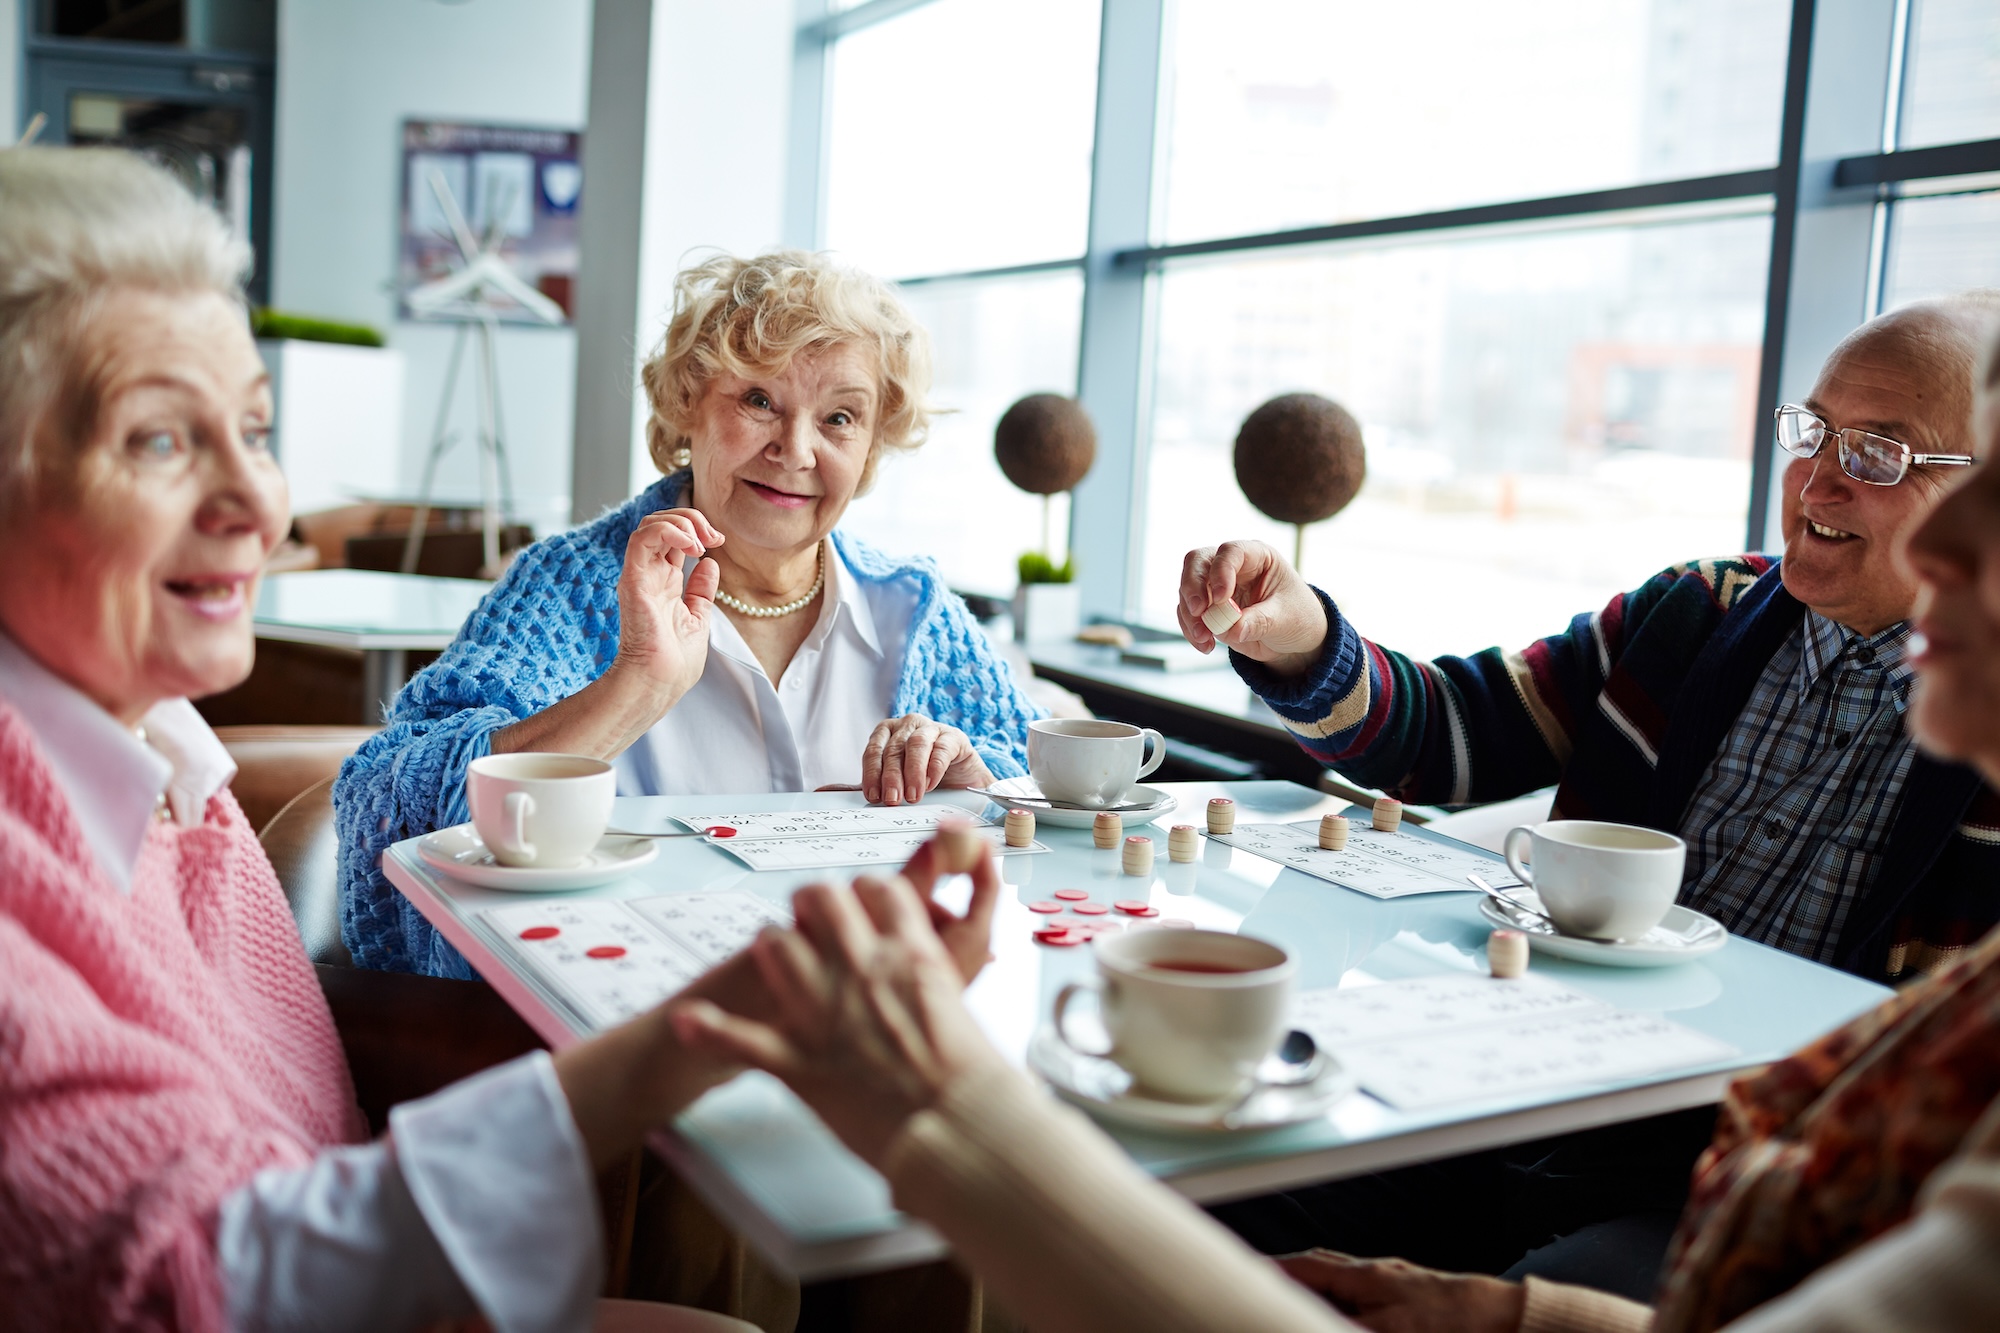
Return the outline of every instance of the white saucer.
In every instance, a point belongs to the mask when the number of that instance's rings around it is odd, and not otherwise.
[[[659,847],[651,840],[606,835],[582,865],[566,868],[511,867],[500,864],[480,838],[471,823],[466,823],[434,832],[419,840],[418,854],[431,867],[458,880],[480,887],[519,892],[542,892],[591,888],[614,882],[655,859]]]
[[[1038,803],[1046,799],[1032,777],[1025,776],[994,782],[987,787],[993,803],[1008,809],[1020,808],[1034,814],[1038,823],[1058,827],[1090,829],[1097,812],[1093,810],[1054,808]],[[1178,808],[1178,799],[1156,788],[1136,783],[1127,790],[1120,804],[1146,802],[1143,808],[1119,812],[1125,822],[1148,823]]]
[[[1306,1084],[1262,1087],[1248,1097],[1232,1096],[1207,1103],[1183,1103],[1134,1094],[1129,1073],[1108,1059],[1080,1054],[1064,1044],[1047,1024],[1037,1034],[1028,1053],[1028,1065],[1051,1085],[1056,1094],[1099,1120],[1139,1129],[1176,1132],[1237,1133],[1269,1130],[1320,1119],[1330,1106],[1356,1089],[1356,1079],[1335,1060],[1322,1051],[1323,1069]]]
[[[1679,906],[1670,907],[1661,922],[1643,937],[1629,941],[1601,941],[1563,935],[1548,924],[1524,913],[1515,912],[1484,896],[1479,903],[1482,914],[1496,926],[1518,930],[1525,934],[1532,949],[1557,957],[1598,965],[1639,968],[1668,966],[1688,961],[1719,950],[1729,937],[1726,929],[1707,915]],[[1528,906],[1540,907],[1540,901],[1531,890],[1513,889],[1509,892]]]

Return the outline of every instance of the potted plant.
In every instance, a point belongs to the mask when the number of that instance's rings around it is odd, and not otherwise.
[[[1051,513],[1053,496],[1071,490],[1087,473],[1095,458],[1096,435],[1088,415],[1076,400],[1047,392],[1024,397],[1009,408],[995,428],[995,457],[1004,474],[1020,489],[1043,497],[1042,549],[1022,554],[1018,562],[1019,583],[1012,603],[1016,641],[1039,642],[1072,638],[1081,622],[1081,595],[1074,581],[1073,561],[1066,552],[1060,564],[1055,559]]]

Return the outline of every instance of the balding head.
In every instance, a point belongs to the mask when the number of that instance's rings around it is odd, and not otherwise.
[[[1961,294],[1913,303],[1884,314],[1853,330],[1830,354],[1821,373],[1821,382],[1843,371],[1868,377],[1893,375],[1907,400],[1909,435],[1883,431],[1921,452],[1969,453],[1976,383],[1995,330],[2000,327],[2000,289],[1976,289]]]
[[[1916,454],[1970,455],[1974,388],[1988,340],[2000,319],[2000,291],[1977,291],[1903,307],[1862,325],[1834,348],[1804,405],[1835,430],[1858,429],[1901,442]],[[1794,459],[1783,475],[1784,580],[1788,590],[1815,611],[1857,632],[1872,635],[1909,616],[1917,588],[1913,574],[1897,557],[1899,542],[1931,510],[1953,468],[1942,465],[1913,465],[1900,483],[1886,488],[1857,481],[1842,472],[1832,440],[1814,459]]]

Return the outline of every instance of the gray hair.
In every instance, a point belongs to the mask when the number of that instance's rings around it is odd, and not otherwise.
[[[215,212],[195,199],[166,171],[129,152],[116,149],[27,147],[0,150],[0,503],[0,511],[13,508],[48,460],[40,455],[52,444],[74,447],[94,425],[95,398],[82,345],[83,333],[107,292],[134,289],[166,293],[215,293],[239,303],[252,255]]]

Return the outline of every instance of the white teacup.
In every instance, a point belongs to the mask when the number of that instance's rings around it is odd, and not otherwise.
[[[502,865],[564,869],[582,864],[600,840],[609,823],[617,783],[612,765],[602,760],[567,754],[527,752],[483,757],[470,763],[467,779],[467,800],[478,836]]]
[[[1242,1092],[1284,1032],[1296,966],[1284,950],[1261,940],[1220,932],[1192,930],[1143,930],[1096,941],[1097,980],[1066,984],[1057,995],[1052,1016],[1056,1034],[1070,1048],[1086,1055],[1107,1056],[1128,1071],[1141,1091],[1178,1101],[1210,1101]],[[1096,990],[1110,1047],[1096,1051],[1077,1044],[1065,1028],[1070,1001],[1083,990]]]
[[[1547,914],[1562,933],[1596,939],[1624,940],[1640,938],[1657,925],[1674,902],[1682,882],[1686,845],[1679,837],[1652,829],[1599,821],[1555,820],[1510,830],[1502,845],[1512,873],[1534,889]],[[1522,863],[1519,848],[1524,840],[1531,845],[1532,870]]]
[[[1028,738],[1028,768],[1043,795],[1055,801],[1094,808],[1117,804],[1136,781],[1156,770],[1165,757],[1165,743],[1159,732],[1119,722],[1085,719],[1046,719],[1030,723]]]

